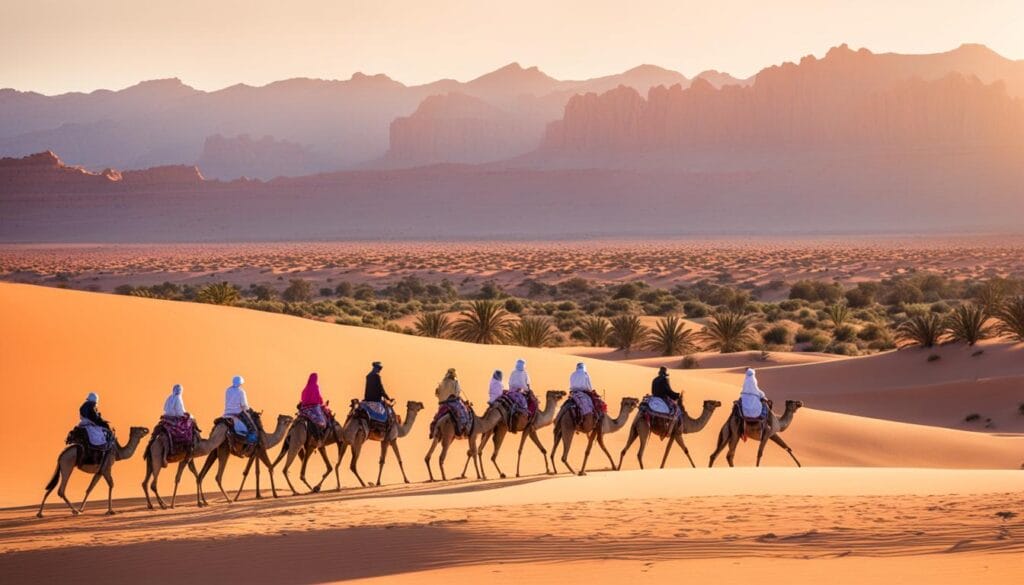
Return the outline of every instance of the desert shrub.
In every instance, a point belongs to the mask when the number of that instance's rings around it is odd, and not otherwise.
[[[447,315],[438,311],[432,311],[420,315],[415,321],[414,328],[417,335],[434,338],[443,338],[447,337],[451,330],[451,321]]]
[[[859,354],[859,351],[856,345],[852,343],[842,342],[836,342],[829,345],[825,348],[825,352],[838,355],[851,356],[855,356]]]
[[[797,299],[788,299],[782,301],[778,304],[781,309],[792,312],[801,309],[802,305],[801,301]]]
[[[460,317],[452,326],[453,337],[462,341],[486,344],[492,344],[501,343],[505,338],[509,328],[509,314],[498,302],[491,300],[479,300],[471,303],[468,308],[460,312]]]
[[[690,318],[702,318],[708,316],[710,313],[710,307],[702,302],[693,300],[695,301],[688,301],[684,302],[683,307],[686,316]]]
[[[360,318],[349,316],[339,317],[335,319],[335,323],[340,325],[353,326],[362,326],[364,322]]]
[[[893,349],[896,347],[895,340],[889,335],[870,342],[867,347],[873,350],[877,350],[881,351]]]
[[[591,287],[591,283],[586,279],[579,277],[574,277],[557,284],[558,290],[570,295],[581,295],[590,291]]]
[[[816,330],[812,329],[800,328],[796,333],[794,339],[796,343],[804,343],[809,341],[816,335],[821,334]]]
[[[504,306],[505,310],[511,313],[518,314],[522,312],[524,308],[523,302],[519,299],[513,297],[505,300]]]
[[[477,296],[477,298],[485,300],[495,300],[504,298],[508,296],[500,285],[493,281],[487,281],[482,284]]]
[[[998,329],[999,334],[1020,342],[1024,342],[1024,296],[1017,296],[1002,303],[996,312],[996,316],[999,320]]]
[[[834,328],[839,328],[846,324],[850,318],[850,311],[848,306],[844,303],[836,303],[831,305],[826,309],[825,313],[829,321],[831,321]]]
[[[809,340],[807,348],[808,351],[819,352],[824,352],[831,342],[831,339],[826,335],[822,333],[817,333]]]
[[[131,295],[135,291],[135,287],[131,285],[127,284],[122,284],[114,288],[114,293],[120,295]]]
[[[858,334],[856,328],[851,325],[845,324],[835,328],[832,333],[834,340],[838,342],[854,342]]]
[[[828,303],[834,303],[843,297],[843,291],[841,286],[836,283],[828,283],[820,281],[808,280],[802,280],[792,283],[789,294],[789,299],[800,299],[808,301],[822,301]]]
[[[955,308],[946,319],[946,327],[952,340],[964,342],[971,346],[981,340],[991,336],[991,327],[986,323],[988,316],[982,307],[971,304],[963,304]]]
[[[898,327],[897,335],[900,340],[910,344],[928,348],[932,347],[939,342],[945,332],[945,324],[941,316],[930,312],[925,314],[913,316]]]
[[[612,327],[608,320],[602,317],[591,316],[585,319],[582,324],[580,329],[582,337],[585,340],[593,347],[606,346],[612,333]]]
[[[879,288],[876,283],[859,283],[856,287],[845,292],[844,296],[848,304],[852,308],[862,308],[870,306],[874,304]]]
[[[872,322],[864,326],[857,334],[858,338],[864,341],[875,341],[888,336],[888,330],[883,324]]]
[[[329,287],[324,287],[319,289],[319,296],[324,297],[329,297],[334,295],[334,289]]]
[[[686,329],[685,323],[676,315],[671,315],[658,321],[654,329],[649,332],[643,343],[644,349],[657,352],[663,356],[673,356],[692,352],[697,350],[696,335],[692,330]]]
[[[254,284],[250,286],[250,293],[255,297],[257,301],[270,301],[275,299],[278,295],[276,290],[272,287],[261,284]]]
[[[887,304],[894,305],[920,303],[925,300],[923,292],[917,286],[905,281],[899,281],[892,286],[885,298]]]
[[[202,287],[199,292],[196,300],[202,303],[216,304],[221,305],[231,305],[241,301],[241,295],[239,289],[234,285],[224,281],[224,282],[208,284]]]
[[[303,279],[291,279],[288,287],[282,292],[282,298],[286,301],[291,303],[298,302],[308,302],[312,297],[312,286],[310,282]]]
[[[699,363],[697,359],[691,355],[687,355],[681,360],[680,365],[681,369],[695,369],[699,367]],[[1024,414],[1024,405],[1022,405],[1022,414]]]
[[[349,282],[342,281],[336,286],[334,290],[335,294],[340,297],[352,297],[354,289],[353,285]]]
[[[818,329],[820,326],[820,321],[813,317],[809,317],[800,320],[800,324],[803,328],[808,329]]]
[[[761,333],[764,343],[776,345],[792,345],[794,342],[794,335],[785,325],[776,325]]]
[[[530,316],[526,316],[510,326],[507,335],[508,340],[517,345],[529,347],[543,347],[552,345],[555,339],[555,333],[547,319],[542,317]]]
[[[360,284],[354,288],[352,295],[356,300],[365,301],[373,301],[376,297],[376,291],[370,286],[366,284]]]
[[[949,313],[952,309],[949,304],[943,301],[932,302],[929,308],[930,311],[937,314],[942,314]]]
[[[640,287],[635,283],[625,283],[618,286],[613,296],[613,299],[636,299],[640,292]]]
[[[638,316],[634,315],[621,315],[611,320],[611,325],[612,329],[611,340],[614,344],[616,348],[628,352],[643,340],[647,333],[648,328],[642,324]]]
[[[754,317],[730,311],[716,313],[710,318],[700,336],[706,341],[709,348],[724,353],[730,353],[744,350],[757,341],[753,327]]]

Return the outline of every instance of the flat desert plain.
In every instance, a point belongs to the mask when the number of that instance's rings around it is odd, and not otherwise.
[[[522,477],[514,479],[518,436],[507,440],[496,462],[510,477],[499,480],[487,450],[484,461],[490,479],[428,483],[424,461],[434,388],[448,367],[456,367],[470,400],[483,405],[491,371],[525,358],[537,390],[563,389],[578,358],[569,347],[556,350],[464,344],[233,308],[3,283],[0,287],[0,382],[9,415],[0,427],[0,460],[5,470],[0,502],[0,571],[4,582],[176,582],[202,580],[306,583],[354,580],[424,583],[458,581],[563,583],[683,580],[734,583],[765,579],[795,582],[1018,583],[1024,565],[1024,444],[1019,406],[1024,379],[1024,345],[985,341],[978,350],[952,344],[934,350],[942,359],[929,363],[927,351],[905,350],[855,358],[806,359],[761,367],[761,385],[778,404],[789,398],[804,402],[784,436],[805,467],[798,469],[782,450],[769,445],[762,468],[753,468],[755,445],[741,443],[734,469],[705,467],[728,408],[716,409],[704,431],[685,436],[699,469],[692,469],[678,448],[669,453],[667,470],[656,470],[666,443],[652,440],[641,471],[633,447],[616,473],[598,448],[591,453],[587,476],[548,476],[539,451],[528,442],[523,452]],[[101,410],[125,439],[129,426],[153,426],[172,384],[183,384],[185,403],[206,432],[222,408],[224,390],[233,374],[245,375],[249,400],[269,418],[292,412],[308,373],[316,370],[325,396],[343,416],[349,399],[361,395],[363,376],[374,359],[384,362],[383,380],[404,414],[406,400],[428,405],[399,444],[410,485],[403,484],[393,453],[385,463],[382,486],[360,488],[344,460],[339,492],[330,476],[324,493],[292,497],[278,468],[273,478],[281,499],[269,498],[266,469],[262,478],[263,501],[246,491],[238,503],[226,504],[207,477],[208,508],[195,508],[193,479],[185,473],[174,510],[147,510],[142,495],[142,453],[114,465],[116,516],[104,517],[106,486],[101,482],[78,518],[53,494],[41,519],[34,518],[38,503],[86,392],[99,392]],[[733,401],[741,385],[742,363],[671,372],[694,416],[706,400]],[[650,364],[583,357],[615,417],[622,398],[646,395],[654,372]],[[364,478],[375,478],[378,446],[368,446],[358,464]],[[465,442],[448,453],[447,476],[458,476],[464,460]],[[993,428],[960,429],[969,412],[991,419]],[[70,483],[69,498],[79,501],[88,478],[78,472]],[[242,460],[232,459],[223,483],[237,488]],[[606,441],[617,460],[629,423]],[[586,442],[577,436],[568,461],[578,469]],[[171,467],[161,475],[161,493],[171,493]],[[308,473],[316,479],[324,468],[314,459]]]

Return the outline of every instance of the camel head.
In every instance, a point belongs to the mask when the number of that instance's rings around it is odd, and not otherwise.
[[[280,426],[284,426],[288,425],[293,421],[293,417],[288,415],[282,414],[277,417],[277,424]]]
[[[130,437],[136,437],[136,436],[140,439],[146,436],[150,432],[148,428],[144,427],[130,427]]]
[[[785,405],[786,403],[786,410],[791,409],[795,411],[803,407],[802,401],[796,400],[786,400]]]
[[[424,405],[422,402],[414,401],[407,401],[407,408],[410,413],[414,412],[418,412],[424,409]]]
[[[639,399],[632,397],[624,397],[621,401],[621,408],[631,410],[637,408],[640,402]]]
[[[546,392],[546,396],[547,400],[559,401],[563,399],[567,394],[565,391],[557,390],[550,390]]]
[[[705,400],[703,403],[703,407],[706,408],[716,409],[722,406],[721,401],[715,400]]]

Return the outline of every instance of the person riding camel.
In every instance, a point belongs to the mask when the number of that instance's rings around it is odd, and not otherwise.
[[[443,403],[453,399],[461,399],[461,387],[457,377],[455,368],[450,368],[442,380],[438,385],[435,391],[435,395],[437,396],[439,403]]]
[[[506,390],[503,386],[502,380],[503,378],[503,374],[501,370],[495,370],[490,381],[488,399],[488,405],[493,404],[495,400],[503,394]]]
[[[163,418],[172,420],[176,420],[181,418],[190,416],[184,405],[182,395],[183,389],[180,384],[175,384],[172,389],[172,393],[166,398],[163,408]]]
[[[651,395],[660,398],[669,405],[676,403],[681,399],[681,393],[675,392],[672,388],[669,379],[667,368],[663,366],[659,368],[657,376],[652,380],[651,391]]]
[[[327,428],[330,414],[326,407],[319,388],[318,381],[318,374],[314,372],[309,375],[307,382],[302,391],[299,406],[299,413],[314,423],[321,431]]]
[[[589,374],[584,363],[581,362],[576,364],[576,368],[570,376],[569,384],[570,394],[575,393],[583,393],[590,397],[596,411],[601,414],[607,413],[607,405],[600,396],[593,388]]]
[[[769,408],[766,395],[759,387],[755,370],[747,368],[744,383],[740,394],[739,403],[742,417],[750,419],[759,419],[763,420],[767,418]]]
[[[195,431],[195,422],[187,411],[182,398],[183,389],[180,384],[175,384],[170,395],[166,398],[163,408],[163,412],[159,426],[166,433],[170,443],[164,451],[164,466],[167,466],[167,458],[175,448],[175,445],[185,445],[192,441]]]
[[[255,443],[258,437],[255,423],[250,413],[251,408],[247,400],[247,396],[243,387],[244,379],[240,374],[233,377],[231,385],[225,390],[225,406],[223,417],[232,420],[235,433],[246,437],[249,443]]]
[[[89,441],[93,446],[100,447],[109,446],[113,440],[113,434],[110,425],[101,415],[97,409],[99,395],[90,391],[85,401],[81,406],[79,411],[80,417],[80,421],[78,426],[84,428],[89,437]]]
[[[380,374],[383,367],[380,361],[376,361],[372,363],[372,369],[366,376],[366,380],[364,392],[364,401],[381,403],[392,400],[385,390],[382,381]]]
[[[462,391],[455,368],[449,368],[434,392],[438,400],[439,408],[438,412],[431,424],[431,430],[435,427],[437,421],[450,411],[454,412],[460,435],[466,431],[471,422],[469,418],[469,410],[465,405],[462,398]],[[430,434],[433,436],[433,429]]]
[[[509,392],[519,391],[526,398],[528,413],[529,417],[533,417],[539,407],[539,402],[532,390],[530,378],[528,373],[525,368],[526,362],[522,359],[518,359],[512,372],[509,378]]]

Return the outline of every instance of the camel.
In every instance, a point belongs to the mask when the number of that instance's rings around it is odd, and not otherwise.
[[[338,471],[340,465],[332,466],[326,452],[326,446],[333,444],[339,444],[339,464],[341,447],[342,427],[335,419],[330,419],[331,428],[325,431],[320,442],[309,431],[308,425],[315,424],[307,419],[296,418],[292,423],[289,429],[280,453],[273,463],[275,468],[282,458],[287,457],[282,471],[288,485],[294,495],[300,495],[291,483],[288,471],[292,463],[297,456],[301,458],[300,479],[309,489],[311,494],[319,492],[323,483],[333,470],[335,474],[337,485],[335,491],[340,491],[340,477]],[[309,484],[305,476],[308,462],[314,451],[319,452],[324,462],[326,469],[319,482],[314,486]],[[275,489],[272,494],[277,497]]]
[[[424,459],[428,469],[429,482],[435,481],[432,471],[430,460],[437,445],[442,444],[438,462],[442,480],[447,480],[444,465],[449,447],[458,438],[466,438],[469,443],[466,462],[460,479],[465,479],[469,461],[473,461],[477,479],[486,479],[477,447],[481,436],[491,431],[505,419],[503,411],[489,406],[483,417],[478,416],[473,413],[473,424],[468,437],[456,437],[455,430],[455,425],[450,416],[445,416],[436,423],[432,442]]]
[[[627,441],[620,454],[619,469],[621,469],[624,457],[633,442],[639,438],[640,443],[637,457],[639,462],[640,469],[644,469],[643,457],[648,440],[652,433],[663,439],[669,437],[660,467],[665,468],[668,454],[674,442],[679,444],[693,468],[695,465],[683,440],[683,434],[687,434],[699,432],[706,426],[715,410],[721,406],[721,402],[713,400],[704,400],[702,414],[696,419],[690,417],[680,401],[676,403],[681,416],[674,422],[669,425],[659,421],[653,425],[639,412],[634,418]]]
[[[578,426],[575,422],[568,408],[563,407],[556,418],[554,425],[554,443],[550,454],[553,472],[557,473],[554,459],[559,442],[563,442],[563,450],[561,460],[571,473],[576,473],[568,463],[568,455],[574,434],[581,433],[588,435],[588,443],[584,458],[578,475],[585,476],[585,467],[595,439],[608,458],[612,469],[616,470],[616,465],[604,443],[603,435],[617,431],[625,425],[630,413],[638,407],[640,400],[630,397],[626,397],[621,400],[620,411],[617,417],[613,419],[608,416],[601,417],[599,422],[595,412],[585,416]]]
[[[204,505],[208,505],[202,487],[202,482],[214,463],[218,463],[218,469],[215,477],[218,487],[228,503],[232,501],[224,490],[222,483],[223,475],[229,455],[248,459],[239,489],[233,501],[237,501],[244,487],[245,482],[254,461],[256,462],[256,498],[261,499],[259,476],[259,464],[262,460],[270,472],[271,487],[274,488],[273,465],[269,460],[268,451],[282,441],[287,430],[294,417],[287,415],[278,415],[275,431],[269,434],[264,430],[260,430],[259,439],[252,454],[239,451],[240,445],[229,440],[223,441],[220,446],[209,454],[199,475],[198,482],[200,498]],[[226,427],[228,438],[234,432],[230,422],[226,419],[220,419],[211,434],[215,432],[217,425]]]
[[[186,465],[196,478],[197,484],[197,506],[202,507],[206,504],[203,500],[199,478],[194,462],[196,458],[207,455],[217,449],[226,441],[228,430],[226,425],[215,425],[208,439],[197,438],[193,443],[192,452],[184,452],[168,455],[170,446],[167,434],[153,435],[144,453],[147,464],[146,474],[142,486],[146,497],[148,510],[154,509],[148,490],[152,490],[161,509],[167,509],[166,505],[157,491],[158,477],[166,461],[168,463],[178,463],[174,486],[169,507],[173,510],[180,480]]]
[[[107,515],[115,514],[112,505],[112,492],[114,484],[111,471],[115,461],[124,460],[133,456],[142,438],[150,431],[144,427],[131,427],[128,441],[123,447],[115,441],[114,445],[100,464],[78,465],[79,451],[84,448],[77,444],[67,445],[58,456],[57,467],[53,476],[46,486],[44,497],[36,516],[42,518],[46,500],[59,481],[58,495],[66,502],[73,516],[83,512],[90,493],[98,482],[99,478],[103,477],[108,485],[108,506]],[[81,506],[76,509],[66,496],[66,487],[72,472],[76,468],[84,472],[94,474],[92,479],[85,493]]]
[[[358,399],[353,399],[351,406],[352,410],[342,428],[342,442],[339,447],[338,462],[339,466],[347,446],[352,446],[352,458],[350,469],[362,486],[367,487],[358,472],[357,465],[362,446],[366,440],[381,441],[381,453],[379,461],[379,469],[376,485],[381,486],[381,476],[387,453],[389,447],[394,451],[405,483],[410,483],[405,473],[403,463],[397,445],[397,440],[406,436],[410,432],[419,412],[424,408],[423,403],[414,401],[407,402],[407,414],[402,424],[392,424],[386,436],[373,432],[366,421],[352,415],[359,404]]]
[[[723,426],[720,432],[716,449],[711,455],[709,461],[709,467],[713,467],[716,458],[720,452],[728,446],[726,459],[730,467],[734,466],[733,459],[738,442],[745,431],[746,436],[759,441],[757,457],[757,465],[759,467],[766,443],[769,439],[784,449],[799,467],[801,466],[791,449],[778,434],[785,431],[791,423],[796,410],[803,406],[802,402],[788,399],[785,404],[785,409],[782,417],[776,417],[769,404],[769,413],[767,425],[763,434],[761,425],[755,424],[747,424],[739,415],[735,409]]]
[[[537,435],[537,430],[553,423],[558,403],[567,393],[563,391],[550,390],[546,394],[545,408],[537,413],[531,422],[526,416],[517,417],[513,424],[514,428],[509,429],[504,416],[492,432],[484,435],[480,444],[480,457],[482,457],[482,451],[488,440],[492,437],[494,450],[491,457],[492,463],[503,480],[506,476],[498,465],[497,460],[502,443],[507,433],[521,433],[517,457],[516,477],[520,477],[520,468],[522,453],[526,440],[528,436],[540,450],[545,464],[545,473],[550,473],[548,466],[547,452]]]

